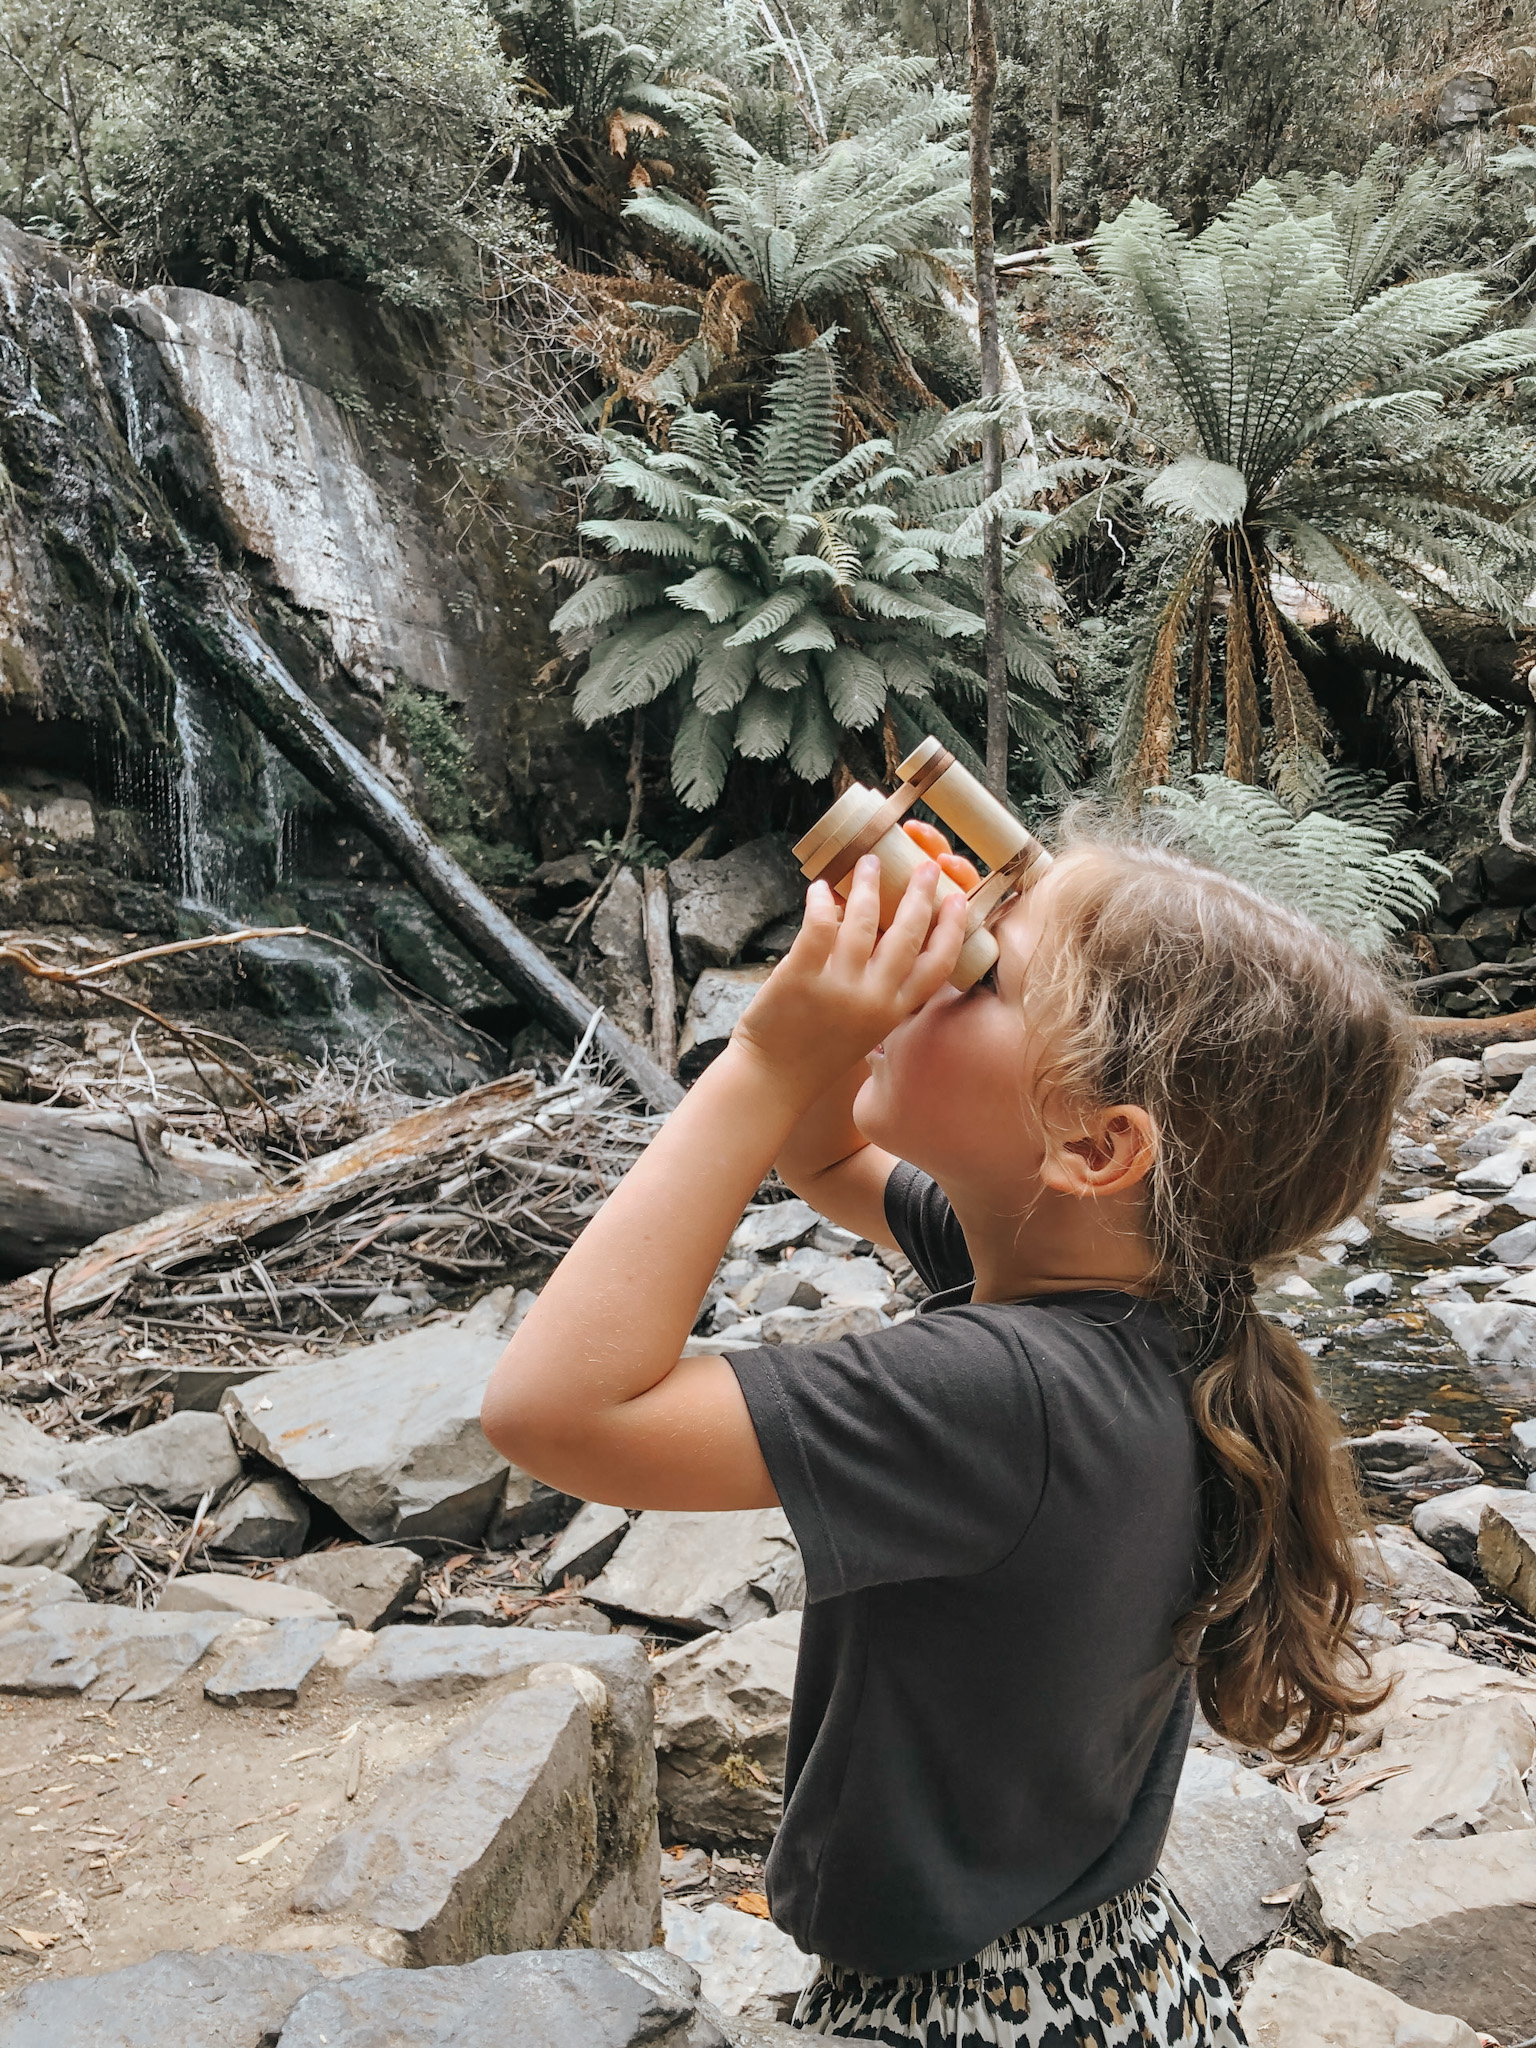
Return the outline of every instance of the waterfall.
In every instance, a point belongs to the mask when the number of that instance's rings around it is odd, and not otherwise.
[[[131,352],[127,334],[121,327],[114,327],[119,363],[119,392],[122,399],[129,452],[136,467],[142,468],[143,449],[142,416],[132,374]]]
[[[210,749],[209,736],[195,706],[193,689],[179,678],[174,693],[173,720],[181,756],[175,788],[178,835],[178,883],[184,907],[207,912],[222,911],[231,880],[229,853],[207,821],[205,797]]]
[[[272,834],[274,846],[274,882],[279,889],[292,885],[295,877],[295,843],[299,814],[297,808],[284,802],[282,786],[283,757],[263,733],[260,738],[262,758],[261,790],[264,816]]]

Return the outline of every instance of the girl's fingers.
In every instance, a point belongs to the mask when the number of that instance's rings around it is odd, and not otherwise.
[[[859,964],[867,961],[879,935],[879,896],[880,866],[875,855],[865,855],[856,864],[846,898],[844,911],[838,937],[838,952],[847,962]]]
[[[923,947],[900,988],[900,998],[915,1011],[934,995],[953,970],[965,937],[965,898],[959,891],[944,901]]]
[[[812,972],[819,971],[826,963],[837,940],[839,929],[838,907],[833,891],[825,882],[815,881],[808,890],[802,924],[790,950],[796,965]]]
[[[921,951],[933,921],[933,907],[941,872],[936,862],[927,861],[915,872],[904,893],[893,920],[880,941],[875,962],[899,984]]]

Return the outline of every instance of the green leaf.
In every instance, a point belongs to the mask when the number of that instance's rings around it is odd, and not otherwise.
[[[740,626],[736,628],[727,644],[731,646],[746,646],[776,634],[802,612],[810,601],[810,593],[801,588],[781,588],[755,606]]]
[[[1236,525],[1241,520],[1248,504],[1248,483],[1241,472],[1227,464],[1192,455],[1174,461],[1145,487],[1142,498],[1146,506],[1218,526]]]
[[[886,694],[885,673],[880,664],[853,646],[844,644],[818,658],[829,707],[834,718],[845,728],[859,729],[875,723],[884,707]]]
[[[758,585],[712,564],[683,581],[668,586],[666,594],[672,603],[684,609],[700,612],[713,624],[720,624],[732,618],[758,594]]]
[[[785,752],[793,728],[796,697],[789,692],[770,690],[759,684],[754,684],[737,716],[736,737],[737,751],[747,759],[770,760]]]
[[[692,703],[685,704],[674,740],[671,761],[671,785],[681,801],[691,809],[702,810],[711,807],[719,798],[731,760],[735,719],[733,714],[709,716]]]

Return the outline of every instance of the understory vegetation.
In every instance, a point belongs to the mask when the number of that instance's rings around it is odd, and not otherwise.
[[[1085,785],[1162,802],[1174,830],[1372,876],[1348,918],[1383,932],[1423,911],[1425,866],[1374,866],[1403,831],[1443,853],[1480,805],[1484,833],[1516,750],[1521,645],[1536,617],[1536,31],[1522,7],[1280,0],[1270,7],[1002,0],[992,186],[1003,301],[1000,390],[986,397],[971,239],[967,7],[949,0],[117,0],[0,0],[0,208],[134,285],[175,282],[240,296],[278,278],[335,279],[431,319],[479,319],[502,366],[509,475],[533,438],[571,486],[573,513],[553,619],[577,716],[668,771],[645,809],[645,832],[680,847],[723,804],[801,822],[849,775],[874,779],[925,729],[977,761],[986,747],[986,535],[1000,533],[1009,794],[1036,810]],[[1493,689],[1455,654],[1468,619],[1508,639],[1510,682]],[[436,800],[442,830],[464,830],[463,804]]]

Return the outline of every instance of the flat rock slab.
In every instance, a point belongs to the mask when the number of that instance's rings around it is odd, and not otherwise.
[[[587,1582],[596,1577],[609,1561],[630,1527],[630,1517],[622,1508],[601,1504],[587,1504],[582,1506],[552,1548],[541,1570],[542,1583],[548,1588],[562,1586],[569,1577]]]
[[[559,1952],[487,1955],[460,1967],[370,1973],[313,1990],[294,2010],[282,2034],[280,2048],[643,2048],[728,2048],[724,2032],[697,2013],[695,2000],[673,1990],[644,1967],[644,1959],[580,1949]]]
[[[1478,2037],[1466,2023],[1451,2015],[1428,2013],[1411,2007],[1387,1991],[1346,1970],[1334,1968],[1288,1949],[1276,1948],[1265,1953],[1254,1974],[1239,2014],[1251,2048],[1478,2048]]]
[[[1536,1727],[1517,1701],[1507,1698],[1470,1703],[1438,1719],[1389,1724],[1381,1746],[1358,1759],[1350,1774],[1361,1780],[1395,1768],[1402,1773],[1338,1806],[1333,1813],[1340,1832],[1331,1841],[1447,1839],[1536,1827],[1523,1779],[1536,1753]]]
[[[1536,1618],[1536,1493],[1515,1494],[1512,1498],[1485,1505],[1478,1536],[1478,1562],[1486,1578],[1526,1615]]]
[[[29,1607],[44,1606],[62,1600],[83,1601],[85,1596],[81,1588],[74,1580],[59,1572],[40,1566],[16,1567],[0,1566],[0,1609],[7,1605],[18,1604]]]
[[[1481,1468],[1454,1447],[1442,1433],[1427,1427],[1410,1425],[1348,1440],[1348,1447],[1368,1485],[1386,1491],[1406,1491],[1426,1487],[1475,1483],[1482,1478]]]
[[[1536,1389],[1536,1307],[1490,1300],[1480,1302],[1430,1301],[1429,1313],[1462,1349],[1472,1365],[1495,1368],[1498,1381],[1516,1394],[1527,1395]]]
[[[272,2048],[292,2010],[324,1980],[313,1963],[296,1957],[238,1951],[224,1946],[202,1954],[171,1951],[117,1971],[34,1982],[0,1997],[0,2048]]]
[[[771,1203],[749,1208],[729,1241],[728,1255],[736,1257],[770,1253],[808,1237],[822,1221],[820,1214],[802,1199],[795,1198],[785,1202]]]
[[[272,1576],[276,1583],[305,1591],[329,1602],[355,1629],[374,1630],[395,1622],[420,1588],[424,1567],[421,1559],[412,1551],[396,1546],[350,1546],[313,1553],[280,1566]]]
[[[157,1609],[161,1613],[215,1612],[271,1622],[300,1618],[326,1618],[334,1623],[341,1619],[334,1606],[318,1594],[271,1580],[250,1579],[238,1573],[202,1573],[182,1575],[163,1588]]]
[[[1467,1705],[1494,1700],[1514,1700],[1536,1723],[1536,1679],[1497,1665],[1480,1664],[1426,1641],[1410,1641],[1376,1650],[1370,1657],[1373,1681],[1394,1680],[1392,1692],[1380,1707],[1350,1723],[1352,1732],[1398,1732],[1411,1720],[1432,1721],[1461,1712]]]
[[[19,1482],[56,1480],[63,1462],[63,1450],[57,1442],[8,1405],[0,1404],[0,1478]]]
[[[1372,1537],[1356,1539],[1353,1551],[1371,1597],[1383,1597],[1390,1604],[1416,1603],[1422,1606],[1447,1606],[1473,1613],[1485,1604],[1473,1585],[1448,1567],[1438,1552],[1409,1529],[1381,1524]]]
[[[1441,1494],[1416,1506],[1412,1516],[1413,1531],[1427,1544],[1436,1549],[1457,1572],[1464,1572],[1476,1568],[1478,1543],[1484,1506],[1525,1499],[1523,1490],[1476,1484]]]
[[[224,1394],[233,1386],[249,1383],[259,1372],[277,1370],[277,1367],[254,1368],[249,1361],[229,1362],[215,1364],[187,1364],[156,1367],[150,1376],[168,1386],[172,1394],[174,1412],[217,1412]]]
[[[157,1698],[201,1660],[214,1643],[239,1624],[229,1613],[162,1614],[81,1602],[58,1602],[30,1610],[22,1623],[0,1631],[0,1691],[57,1697],[86,1694],[132,1701]]]
[[[311,1511],[303,1495],[290,1480],[278,1477],[255,1480],[237,1489],[211,1517],[207,1539],[210,1547],[242,1556],[274,1559],[294,1557],[301,1551],[310,1529]]]
[[[817,1965],[771,1922],[716,1901],[698,1910],[668,1900],[663,1907],[666,1948],[698,1970],[704,1997],[728,2017],[746,2015],[769,2020],[787,2021]]]
[[[1338,1952],[1349,1968],[1425,2011],[1453,2014],[1477,2030],[1512,2040],[1522,2039],[1536,2013],[1536,1831],[1527,1830],[1442,1841],[1324,1845],[1310,1861],[1304,1910],[1339,1945]]]
[[[1193,1920],[1219,1967],[1275,1930],[1283,1916],[1283,1908],[1264,1906],[1263,1897],[1293,1887],[1304,1875],[1307,1860],[1297,1832],[1295,1815],[1281,1791],[1253,1769],[1193,1747],[1186,1758],[1160,1867]]]
[[[230,1390],[224,1407],[240,1444],[287,1472],[308,1493],[327,1504],[358,1535],[379,1544],[409,1535],[478,1543],[500,1499],[509,1467],[484,1438],[479,1421],[482,1393],[505,1346],[498,1318],[437,1324],[308,1365],[289,1368]]]
[[[684,972],[695,977],[706,967],[726,967],[756,934],[798,910],[804,901],[804,882],[792,855],[780,839],[765,837],[739,846],[718,859],[673,862],[666,871],[674,930]]]
[[[771,1614],[804,1605],[804,1571],[784,1511],[775,1508],[719,1513],[648,1511],[639,1515],[600,1577],[587,1588],[587,1597],[595,1602],[683,1628],[729,1630]]]
[[[218,1414],[184,1412],[127,1436],[104,1437],[74,1448],[59,1472],[62,1484],[83,1498],[119,1507],[141,1498],[164,1510],[194,1510],[207,1492],[217,1499],[241,1481],[242,1465],[228,1426]]]
[[[29,1498],[0,1499],[0,1564],[14,1567],[43,1566],[78,1580],[86,1572],[110,1517],[108,1509],[69,1492],[62,1491]]]
[[[403,1937],[410,1962],[420,1965],[466,1962],[485,1953],[554,1946],[581,1900],[596,1866],[596,1815],[592,1789],[591,1710],[573,1687],[550,1683],[512,1692],[495,1700],[437,1750],[389,1777],[365,1817],[344,1830],[321,1850],[293,1895],[293,1910],[388,1928]]]
[[[781,1817],[786,1743],[799,1645],[801,1614],[790,1610],[725,1633],[713,1633],[662,1657],[652,1666],[657,1688],[658,1811],[664,1840],[717,1848],[768,1847]]]
[[[204,1695],[218,1704],[233,1707],[287,1707],[296,1703],[302,1686],[343,1626],[337,1618],[283,1619],[261,1633],[239,1639],[204,1683]]]

